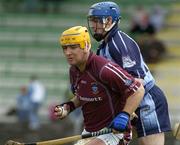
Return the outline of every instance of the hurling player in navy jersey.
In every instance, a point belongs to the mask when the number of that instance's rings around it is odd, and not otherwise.
[[[55,115],[61,119],[65,117],[76,108],[81,106],[83,114],[84,120],[84,132],[91,132],[98,131],[107,127],[113,128],[113,129],[121,132],[125,132],[128,128],[130,117],[139,105],[139,104],[142,99],[144,94],[144,90],[143,85],[124,70],[118,65],[104,58],[97,55],[90,51],[91,46],[90,37],[88,31],[86,27],[78,26],[70,28],[63,32],[60,38],[60,43],[62,47],[65,56],[68,62],[71,66],[69,70],[70,80],[72,91],[74,93],[74,97],[71,101],[63,103],[55,107]],[[87,145],[115,145],[119,144],[122,138],[122,134],[117,134],[109,133],[111,134],[101,135],[91,140]]]
[[[171,130],[170,122],[168,110],[168,106],[166,98],[164,94],[159,87],[155,85],[155,81],[152,75],[144,61],[140,52],[139,47],[135,41],[125,33],[121,31],[118,27],[118,23],[120,22],[121,17],[120,8],[116,3],[112,2],[100,2],[92,5],[89,10],[88,17],[88,24],[90,32],[94,39],[101,42],[97,50],[97,54],[106,58],[111,61],[116,63],[124,69],[134,77],[143,83],[145,89],[145,93],[144,97],[136,111],[138,118],[137,122],[135,124],[139,139],[138,140],[140,145],[164,145],[164,133]]]

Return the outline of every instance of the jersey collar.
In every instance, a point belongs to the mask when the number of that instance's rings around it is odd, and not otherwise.
[[[91,62],[91,61],[93,58],[95,54],[91,51],[90,52],[86,65],[86,69],[87,69]]]
[[[79,72],[81,71],[75,66],[71,66],[74,68],[76,68],[74,69],[80,73],[80,74],[87,70],[91,62],[91,61],[93,58],[95,54],[91,51],[90,52],[88,59],[86,63],[85,70],[83,72]]]
[[[99,46],[97,50],[96,54],[99,55],[101,49],[104,49],[108,41],[112,40],[111,39],[119,29],[118,26],[119,25],[115,25],[111,30],[107,36],[106,40],[103,40]]]
[[[110,31],[108,35],[107,34],[107,38],[103,41],[103,43],[107,43],[115,34],[118,30],[119,30],[118,25],[115,25]]]

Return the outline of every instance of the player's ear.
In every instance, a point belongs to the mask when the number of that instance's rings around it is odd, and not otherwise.
[[[89,52],[91,47],[91,43],[90,45],[86,40],[85,45],[84,51],[86,52]]]

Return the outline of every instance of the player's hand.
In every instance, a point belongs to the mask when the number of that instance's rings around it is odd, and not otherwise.
[[[114,128],[112,129],[122,132],[126,131],[126,130],[128,127],[129,122],[130,118],[130,115],[126,112],[122,112],[118,114],[113,120],[110,125],[110,128]]]
[[[66,104],[62,105],[64,106],[58,105],[56,106],[54,110],[54,114],[57,118],[62,119],[66,117],[66,115],[67,117],[70,111],[69,106]]]

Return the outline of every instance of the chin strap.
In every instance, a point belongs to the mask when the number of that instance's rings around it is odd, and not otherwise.
[[[110,31],[116,24],[120,23],[120,19],[118,22],[116,21],[113,22],[111,26],[107,28],[105,24],[107,23],[108,19],[106,18],[107,19],[103,19],[103,27],[106,32]]]
[[[105,27],[105,24],[104,26],[104,30],[107,32],[111,30],[114,26],[116,23],[117,22],[113,22],[113,24],[108,28]]]

